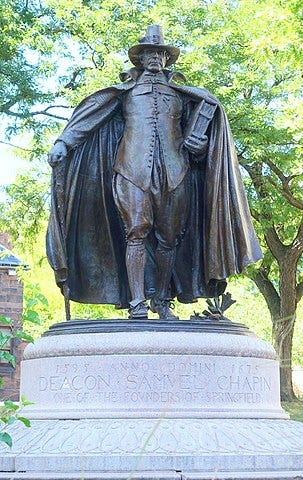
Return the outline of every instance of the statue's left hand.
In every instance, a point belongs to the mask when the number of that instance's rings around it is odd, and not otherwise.
[[[68,152],[67,153],[67,148],[66,144],[62,141],[57,141],[51,150],[48,155],[48,162],[53,169],[58,163],[59,163],[65,160],[66,157]]]

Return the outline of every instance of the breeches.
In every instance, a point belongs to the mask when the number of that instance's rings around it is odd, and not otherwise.
[[[153,228],[157,239],[159,243],[162,247],[170,249],[176,247],[185,228],[188,215],[189,205],[189,179],[187,174],[182,182],[173,191],[169,192],[165,180],[163,185],[152,183],[148,191],[143,191],[121,175],[116,173],[113,180],[113,190],[115,201],[126,230],[128,244],[135,243],[142,243]]]

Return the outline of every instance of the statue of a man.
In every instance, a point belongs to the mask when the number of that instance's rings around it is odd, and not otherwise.
[[[47,239],[47,253],[59,286],[72,300],[88,303],[107,303],[130,309],[130,319],[148,318],[148,298],[151,310],[158,313],[159,318],[171,320],[178,318],[171,311],[171,301],[175,297],[186,303],[195,301],[199,297],[217,296],[224,291],[227,276],[241,272],[246,265],[261,258],[261,251],[252,226],[227,119],[217,99],[204,89],[183,86],[177,83],[185,77],[166,68],[176,62],[180,49],[165,44],[159,25],[150,25],[143,39],[129,50],[129,58],[135,67],[121,74],[122,84],[99,91],[81,101],[50,153],[49,160],[53,168],[53,199]]]

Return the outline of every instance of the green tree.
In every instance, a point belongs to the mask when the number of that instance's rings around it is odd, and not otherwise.
[[[21,149],[28,154],[29,158],[35,158],[40,155],[48,148],[49,136],[58,130],[58,121],[68,119],[68,105],[61,93],[66,90],[75,88],[78,80],[76,75],[71,69],[69,61],[75,62],[72,52],[72,45],[67,45],[69,38],[61,32],[53,18],[51,8],[39,0],[0,0],[0,117],[6,132],[6,138],[2,139],[1,143],[9,143],[13,136],[25,131],[27,138],[30,131],[32,138],[31,148]],[[63,57],[65,61],[64,68],[60,65]]]
[[[186,60],[194,63],[197,70],[190,76],[195,83],[200,75],[205,79],[204,84],[216,93],[226,107],[236,141],[240,162],[246,172],[246,183],[252,212],[264,251],[264,259],[260,265],[249,268],[247,272],[263,294],[271,314],[273,341],[281,363],[281,381],[282,399],[287,400],[293,398],[291,370],[291,351],[297,304],[303,293],[302,275],[303,227],[302,217],[303,201],[301,188],[302,182],[302,23],[295,4],[279,2],[248,2],[244,0],[236,3],[217,2],[209,7],[205,25],[205,35],[193,43],[193,47],[200,45],[200,49],[193,48],[193,53],[188,55]]]

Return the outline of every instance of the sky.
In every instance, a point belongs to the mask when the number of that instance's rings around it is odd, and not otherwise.
[[[20,169],[24,167],[26,162],[22,159],[16,156],[14,148],[5,145],[0,143],[0,185],[5,185],[9,184],[13,182],[18,171]]]
[[[12,147],[6,145],[0,142],[0,202],[5,201],[5,193],[3,192],[1,187],[8,185],[14,182],[17,173],[26,167],[27,162],[16,154],[16,149]],[[12,144],[18,144],[18,141],[14,142],[12,139]],[[0,138],[4,140],[4,135],[0,137]]]
[[[4,144],[7,142],[16,145],[23,146],[24,141],[19,138],[12,138],[8,140],[5,135],[5,130],[7,126],[6,118],[1,117],[0,134],[0,186],[9,184],[13,182],[16,176],[18,170],[24,166],[25,162],[20,156],[16,154],[16,150],[14,147]]]

